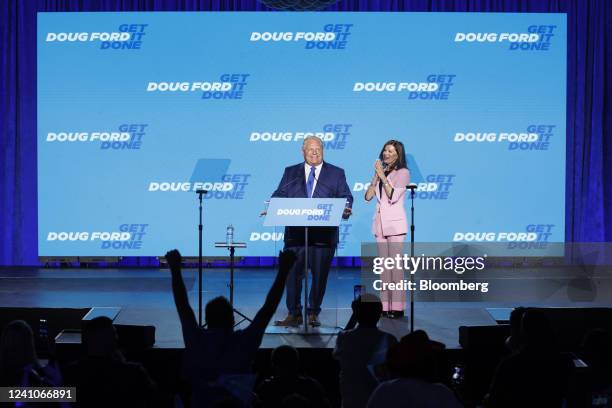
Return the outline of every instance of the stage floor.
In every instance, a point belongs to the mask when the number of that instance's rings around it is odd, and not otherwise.
[[[0,270],[0,307],[38,307],[61,308],[112,307],[122,308],[114,322],[122,324],[151,325],[156,327],[156,348],[182,348],[183,344],[178,317],[172,297],[169,270],[159,269],[79,269],[5,268]],[[464,325],[496,325],[489,308],[500,308],[497,312],[502,315],[519,304],[510,302],[416,302],[415,307],[415,329],[425,329],[432,339],[445,343],[448,348],[458,348],[458,327]],[[337,269],[331,273],[321,315],[322,326],[329,330],[336,327],[343,327],[349,319],[354,285],[360,283],[360,269]],[[271,269],[250,269],[242,268],[235,271],[235,307],[251,318],[262,304],[276,272]],[[335,334],[302,335],[272,329],[264,336],[262,348],[273,348],[282,344],[290,344],[296,347],[333,348],[335,344]],[[221,295],[228,296],[229,273],[227,269],[205,269],[203,276],[203,305],[211,298]],[[400,320],[381,319],[380,327],[400,338],[409,332],[409,320],[405,318]],[[183,273],[192,306],[197,315],[197,270],[187,269]],[[521,306],[582,306],[577,303],[529,303]],[[282,318],[287,314],[283,297],[274,319]]]

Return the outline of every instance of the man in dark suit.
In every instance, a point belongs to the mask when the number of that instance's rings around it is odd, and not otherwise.
[[[347,202],[343,215],[344,220],[350,216],[353,197],[346,181],[344,170],[323,161],[323,144],[320,138],[312,136],[304,138],[302,150],[305,161],[296,165],[287,167],[273,197],[300,198],[345,198]],[[308,249],[309,257],[308,261],[312,274],[312,285],[310,290],[307,308],[309,324],[313,326],[320,326],[318,317],[326,287],[328,275],[338,240],[338,227],[310,227],[308,231]],[[298,257],[288,277],[286,285],[286,302],[288,310],[287,318],[274,323],[279,326],[296,326],[303,323],[301,298],[305,256],[305,232],[303,227],[286,227],[284,236],[285,248],[293,250]]]

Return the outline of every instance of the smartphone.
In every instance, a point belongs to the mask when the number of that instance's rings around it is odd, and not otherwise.
[[[40,318],[38,326],[38,337],[39,355],[42,357],[48,357],[49,350],[49,334],[48,323],[46,319]]]
[[[356,300],[361,297],[364,293],[364,286],[362,285],[354,285],[354,300]]]

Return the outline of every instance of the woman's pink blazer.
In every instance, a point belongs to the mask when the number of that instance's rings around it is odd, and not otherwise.
[[[388,236],[404,234],[408,232],[407,218],[404,206],[406,187],[410,182],[410,172],[405,167],[404,169],[394,170],[386,177],[393,190],[392,198],[388,198],[383,187],[382,198],[380,195],[379,185],[375,185],[375,192],[377,200],[376,211],[373,218],[372,233],[376,235],[376,227],[377,213],[380,212],[380,218],[382,225],[382,229],[384,236]]]

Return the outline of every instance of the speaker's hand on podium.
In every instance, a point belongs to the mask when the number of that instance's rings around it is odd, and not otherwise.
[[[345,207],[342,215],[342,219],[347,220],[352,214],[352,209],[349,207]]]

